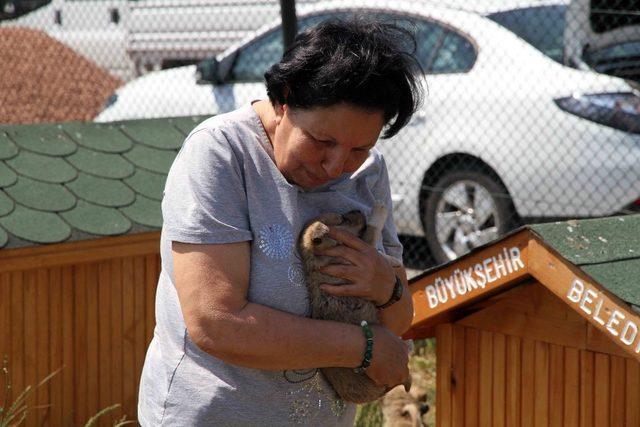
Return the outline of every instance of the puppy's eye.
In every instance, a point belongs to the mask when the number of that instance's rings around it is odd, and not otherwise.
[[[315,245],[318,245],[322,243],[322,239],[318,237],[312,239],[312,243]]]

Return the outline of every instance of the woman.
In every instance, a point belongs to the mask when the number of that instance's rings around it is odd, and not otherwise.
[[[383,158],[373,147],[384,128],[384,137],[394,136],[409,120],[419,103],[420,91],[415,75],[419,65],[405,49],[411,34],[390,24],[353,21],[323,23],[298,36],[294,44],[265,75],[269,101],[257,101],[238,110],[208,119],[189,134],[169,173],[162,205],[164,221],[161,241],[162,271],[157,290],[156,313],[157,325],[145,361],[139,393],[139,422],[144,426],[167,425],[191,426],[212,425],[353,425],[355,406],[340,401],[316,368],[327,367],[363,367],[366,339],[360,326],[307,318],[309,310],[301,263],[294,244],[305,222],[326,211],[346,212],[355,208],[368,212],[377,199],[391,203],[387,173]],[[406,344],[397,336],[408,328],[413,314],[404,268],[392,268],[379,251],[401,259],[401,249],[390,214],[378,249],[369,246],[356,237],[333,230],[333,237],[344,244],[330,253],[348,260],[350,265],[328,267],[326,273],[350,280],[351,284],[324,289],[334,295],[352,295],[370,299],[380,306],[381,325],[373,326],[374,344],[372,359],[365,371],[379,385],[394,387],[408,377]]]

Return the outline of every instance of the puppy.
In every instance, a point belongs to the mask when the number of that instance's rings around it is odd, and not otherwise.
[[[383,397],[381,402],[383,417],[383,427],[423,427],[427,425],[425,418],[430,406],[426,403],[427,399],[427,395],[424,390],[415,386],[415,380],[409,393],[400,386],[394,388]]]
[[[345,230],[359,237],[368,244],[373,245],[380,239],[382,230],[387,214],[386,206],[382,204],[375,204],[368,224],[364,214],[359,211],[352,211],[342,215],[335,213],[324,214],[309,223],[302,232],[298,244],[304,266],[311,309],[311,318],[331,320],[360,325],[362,319],[371,324],[379,323],[376,306],[373,302],[357,297],[338,297],[323,292],[320,288],[321,283],[326,283],[338,285],[345,284],[345,280],[322,273],[319,269],[330,264],[345,263],[342,259],[317,254],[318,251],[340,244],[328,236],[329,227]],[[387,391],[385,387],[378,386],[364,373],[356,373],[350,368],[322,368],[322,372],[339,396],[347,402],[363,403],[378,399]],[[394,266],[400,265],[399,261],[388,257]],[[410,387],[410,382],[406,387]]]

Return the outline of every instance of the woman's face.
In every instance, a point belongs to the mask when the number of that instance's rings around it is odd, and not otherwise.
[[[341,103],[327,107],[318,107],[311,109],[293,109],[286,105],[276,105],[276,128],[272,143],[277,167],[289,182],[296,184],[306,189],[317,187],[337,178],[344,173],[351,173],[358,169],[366,159],[369,151],[375,144],[384,125],[384,116],[382,111],[369,111],[350,104]]]

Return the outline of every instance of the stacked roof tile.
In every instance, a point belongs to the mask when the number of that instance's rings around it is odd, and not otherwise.
[[[140,120],[104,124],[73,122],[57,124],[0,125],[0,248],[19,247],[111,236],[160,229],[162,222],[160,206],[164,184],[171,164],[188,132],[207,117],[185,117],[181,118]]]

